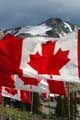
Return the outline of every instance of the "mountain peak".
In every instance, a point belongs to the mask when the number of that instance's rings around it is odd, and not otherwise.
[[[51,18],[47,19],[46,21],[44,21],[41,23],[37,25],[33,26],[29,26],[21,27],[13,29],[6,30],[6,33],[10,33],[16,36],[22,37],[22,38],[35,36],[39,36],[52,37],[61,37],[75,30],[75,25],[70,24],[70,23],[63,20],[59,18]],[[5,34],[5,31],[4,32]]]

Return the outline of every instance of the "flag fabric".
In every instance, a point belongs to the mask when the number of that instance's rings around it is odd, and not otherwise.
[[[2,92],[1,94],[2,90],[0,86],[0,104],[4,103],[3,102],[3,101]]]
[[[42,96],[48,98],[45,96],[50,96],[51,94],[55,94],[65,96],[67,95],[66,86],[65,88],[65,83],[62,81],[48,80],[46,80],[47,88],[49,91],[49,93],[45,92],[42,93]]]
[[[48,87],[47,89],[49,89],[49,93],[44,92],[44,93],[41,94],[42,99],[49,99],[49,97],[54,97],[54,94],[63,96],[67,96],[67,91],[66,90],[65,83],[62,81],[48,80],[47,79]]]
[[[44,98],[49,99],[49,94],[47,93],[43,93],[41,94],[42,100]]]
[[[65,96],[66,95],[66,91],[64,82],[60,81],[48,80],[38,79],[25,77],[16,75],[4,74],[0,74],[0,86],[10,87],[15,89],[24,90],[36,92],[42,93],[42,92],[50,94],[49,93],[64,95]]]
[[[14,74],[35,78],[48,79],[52,80],[76,82],[80,82],[80,30],[77,32],[73,32],[61,38],[55,38],[37,37],[31,37],[23,39],[18,37],[13,36],[9,34],[8,34],[1,40],[0,41],[0,70],[1,74],[3,72],[9,74]]]
[[[63,81],[57,81],[53,80],[55,81],[51,80],[47,80],[49,85],[49,89],[51,94],[57,94],[61,95],[66,96],[66,90],[65,85]]]
[[[15,84],[14,75],[9,74],[5,73],[1,72],[3,73],[0,72],[0,86],[11,87],[11,88],[15,88]]]
[[[29,103],[30,105],[30,92],[28,91],[23,90],[19,90],[7,87],[0,87],[0,96],[6,97],[18,100],[19,101],[26,102],[24,103]]]
[[[1,57],[0,62],[0,72],[5,72],[10,74],[11,73],[17,73],[21,74],[22,73],[21,69],[19,69],[21,57],[22,42],[20,41],[23,41],[19,38],[17,38],[9,34],[5,36],[0,42],[0,59]]]
[[[47,86],[46,82],[42,81],[44,80],[38,79],[25,77],[21,76],[8,74],[2,73],[0,75],[0,86],[3,86],[17,89],[22,90],[24,90],[36,92],[41,92],[39,93],[44,92],[49,92],[48,88],[47,90]],[[31,87],[32,84],[32,89]]]

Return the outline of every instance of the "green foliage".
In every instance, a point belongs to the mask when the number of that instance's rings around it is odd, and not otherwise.
[[[16,100],[4,97],[4,105],[9,105],[11,107],[19,109],[26,111],[31,111],[31,105],[29,104],[24,103]],[[39,94],[38,93],[33,93],[33,113],[37,113],[38,115],[39,111],[39,107],[40,105]],[[32,97],[32,95],[30,96]],[[32,100],[32,98],[30,99]]]
[[[64,108],[64,99],[60,96],[58,96],[57,99],[57,105],[55,111],[56,116],[61,117],[59,116],[63,116],[65,111],[63,110]],[[65,105],[66,105],[66,104],[65,103]],[[65,108],[65,110],[66,110],[66,109]]]
[[[20,102],[20,109],[24,111],[30,111],[31,107],[30,109],[30,104],[25,104],[27,103]]]
[[[23,120],[28,120],[29,118],[28,117],[30,114],[28,112],[20,110],[19,108],[19,110],[14,108],[4,107],[6,106],[0,106],[0,111],[3,113],[7,113],[10,117],[11,115],[11,120],[18,120],[20,115],[20,119]]]
[[[9,105],[9,107],[20,109],[26,111],[30,111],[31,108],[29,107],[31,107],[30,104],[24,103],[23,102],[12,99],[5,97],[4,98],[4,106]]]
[[[57,96],[57,104],[56,108],[55,113],[57,116],[62,116],[64,119],[64,117],[68,117],[68,106],[69,108],[68,103],[68,97],[63,97],[59,96],[58,98]],[[73,117],[76,113],[78,113],[78,110],[76,102],[75,95],[73,97],[73,93],[71,93],[70,96],[70,115],[72,119]]]

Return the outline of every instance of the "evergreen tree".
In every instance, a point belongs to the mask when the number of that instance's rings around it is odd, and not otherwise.
[[[66,117],[64,118],[68,118],[68,106],[69,108],[68,103],[68,97],[64,97],[58,96],[56,100],[57,100],[57,105],[55,111],[56,116],[61,116],[62,118]],[[74,95],[73,94],[72,92],[70,95],[70,117],[73,118],[74,117],[74,113],[76,117],[76,114],[78,111],[76,100]]]

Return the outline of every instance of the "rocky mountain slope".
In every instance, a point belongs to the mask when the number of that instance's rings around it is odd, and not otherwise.
[[[76,26],[71,24],[71,23],[65,21],[59,18],[49,18],[49,19],[35,26],[31,26],[19,27],[12,29],[8,29],[0,32],[4,33],[2,34],[10,33],[16,36],[22,37],[22,38],[35,36],[39,36],[52,37],[61,37],[75,30],[76,28]]]

